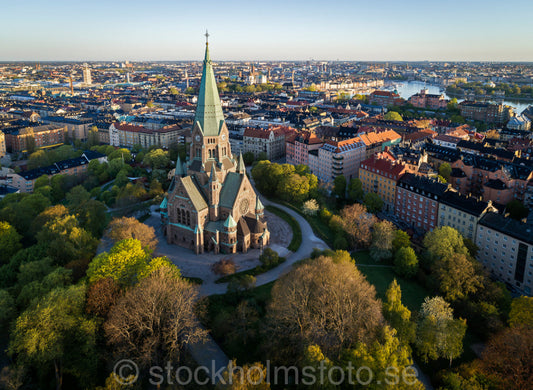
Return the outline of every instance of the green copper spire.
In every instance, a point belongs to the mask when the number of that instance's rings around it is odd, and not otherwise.
[[[215,77],[210,58],[208,42],[206,40],[206,46],[205,55],[203,63],[203,72],[200,86],[195,117],[195,124],[198,123],[205,137],[206,136],[218,136],[224,118],[221,105]],[[206,38],[209,36],[206,32]]]
[[[183,165],[180,158],[179,153],[177,158],[175,172],[175,176],[179,176],[181,177],[185,175],[184,168],[183,170]]]

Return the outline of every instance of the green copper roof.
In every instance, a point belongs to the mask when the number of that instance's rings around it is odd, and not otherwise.
[[[179,153],[178,156],[176,164],[175,172],[175,176],[184,176],[185,174],[184,170],[183,169],[183,165],[180,158]]]
[[[184,188],[189,198],[192,202],[196,211],[200,211],[208,207],[206,202],[199,189],[196,185],[191,176],[188,176],[181,178]]]
[[[164,198],[160,205],[160,209],[166,209],[167,207],[167,202],[168,204],[167,197],[164,197]]]
[[[220,206],[222,207],[233,208],[242,181],[242,177],[239,173],[233,172],[229,172],[226,176],[222,189],[220,193]]]
[[[229,214],[228,217],[224,223],[224,228],[233,228],[237,226],[237,224],[235,220],[233,218],[231,214]]]
[[[206,48],[201,82],[199,92],[195,119],[195,123],[198,122],[202,131],[205,136],[218,136],[224,118],[221,105],[215,77],[210,58],[208,45],[206,42]]]

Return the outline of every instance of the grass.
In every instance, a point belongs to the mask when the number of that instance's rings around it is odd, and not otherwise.
[[[432,296],[431,292],[414,280],[410,280],[399,277],[394,271],[393,267],[373,267],[364,265],[379,265],[380,263],[376,262],[370,258],[368,251],[355,252],[352,256],[355,259],[355,263],[361,265],[358,269],[364,274],[369,282],[375,286],[378,297],[384,300],[386,292],[391,282],[396,279],[401,288],[402,294],[402,302],[412,311],[418,311],[426,296]]]
[[[284,211],[274,206],[268,205],[267,204],[266,209],[284,220],[289,224],[293,232],[293,238],[287,248],[293,252],[297,251],[301,245],[302,241],[302,232],[300,227],[297,221],[290,215]]]
[[[216,280],[215,283],[229,283],[232,279],[237,279],[243,276],[248,275],[256,276],[266,272],[276,267],[286,261],[285,257],[280,257],[278,263],[270,267],[267,267],[263,265],[260,265],[253,268],[232,274],[224,276]]]
[[[273,201],[275,201],[297,212],[304,218],[305,218],[310,225],[314,233],[331,247],[333,247],[333,243],[336,237],[327,224],[322,221],[318,215],[314,216],[310,216],[303,214],[300,209],[286,202],[276,199]]]

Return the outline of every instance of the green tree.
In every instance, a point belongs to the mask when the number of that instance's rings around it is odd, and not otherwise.
[[[163,169],[167,167],[170,163],[169,153],[160,149],[153,149],[144,156],[143,163],[153,169]]]
[[[357,178],[354,178],[350,180],[348,191],[348,196],[351,201],[354,202],[361,200],[364,196],[364,193],[361,180]]]
[[[250,165],[254,162],[255,158],[254,153],[252,152],[247,152],[243,154],[243,159],[246,165]]]
[[[511,309],[509,315],[509,325],[512,327],[517,327],[521,326],[526,327],[533,327],[533,297],[522,296],[517,298],[514,298],[511,304]]]
[[[4,290],[0,290],[0,330],[5,330],[8,326],[11,320],[15,317],[16,313],[15,306],[15,300],[8,291]]]
[[[449,163],[445,162],[439,165],[439,175],[441,176],[448,182],[450,181],[452,169]]]
[[[50,369],[54,369],[56,381],[56,389],[62,389],[63,374],[67,373],[79,381],[79,386],[86,386],[92,382],[96,371],[97,356],[95,347],[97,327],[96,321],[84,318],[85,286],[70,286],[72,287],[55,289],[21,314],[17,320],[10,339],[9,350],[10,355],[16,354],[23,363],[32,365],[43,373],[47,373]]]
[[[449,304],[441,297],[437,297],[431,298],[427,297],[421,307],[417,330],[417,337],[415,343],[418,352],[424,362],[440,358],[444,358],[448,359],[451,365],[452,360],[460,356],[463,351],[463,339],[466,332],[466,321],[462,319],[453,319],[453,311]]]
[[[367,367],[372,374],[372,380],[364,388],[379,390],[386,389],[412,389],[421,390],[425,388],[416,378],[416,372],[410,367],[413,363],[410,354],[410,349],[396,337],[396,331],[386,325],[380,332],[379,339],[370,344],[358,343],[356,348],[346,351],[343,357],[343,361],[347,365],[351,362],[351,366],[356,368]],[[353,375],[359,371],[350,370],[352,376],[349,383],[361,383],[357,381],[358,375]],[[369,377],[364,377],[366,371],[362,371],[360,378],[364,380],[369,379]]]
[[[382,199],[375,193],[374,192],[370,192],[365,195],[364,199],[364,203],[367,207],[368,211],[372,212],[373,213],[380,212],[382,209],[384,204]]]
[[[90,147],[94,146],[99,145],[100,141],[99,138],[99,134],[97,126],[93,126],[89,129],[87,141],[87,146]]]
[[[394,269],[397,274],[403,277],[410,278],[414,277],[418,270],[418,260],[416,255],[414,251],[411,247],[401,247],[396,253],[394,259]]]
[[[389,323],[397,332],[399,339],[407,345],[413,342],[416,336],[416,324],[411,319],[411,313],[409,309],[401,303],[401,288],[395,278],[386,291],[386,298],[383,304],[383,314],[385,318]]]
[[[392,246],[395,254],[400,248],[406,247],[410,247],[411,245],[410,237],[405,231],[398,229],[396,231],[395,229],[395,234],[394,238],[392,242]]]
[[[8,263],[12,256],[16,253],[22,248],[21,241],[22,237],[17,233],[16,229],[7,222],[0,221],[0,265]]]
[[[448,226],[443,226],[427,233],[424,238],[423,243],[429,257],[433,261],[451,257],[454,253],[467,254],[468,250],[464,244],[463,238],[457,230]]]
[[[390,221],[384,220],[384,221],[375,223],[373,227],[372,236],[372,243],[370,247],[370,254],[373,259],[377,261],[380,261],[384,259],[389,259],[392,255],[392,243],[394,238],[395,232],[395,227]]]
[[[389,111],[385,114],[384,119],[386,120],[399,121],[403,121],[403,119],[401,115],[398,112],[394,111]]]
[[[151,258],[150,253],[143,248],[141,242],[135,239],[126,239],[115,244],[109,252],[104,252],[95,257],[89,265],[87,272],[90,284],[102,278],[112,278],[122,287],[127,287],[131,286],[141,279],[149,275],[154,271],[159,268],[167,266],[179,272],[175,266],[166,258]]]
[[[321,349],[318,345],[314,344],[307,347],[305,351],[304,360],[304,367],[312,367],[314,370],[314,372],[320,372],[320,367],[324,367],[327,371],[331,370],[334,365],[334,363],[323,354]],[[305,387],[312,389],[323,390],[321,389],[330,390],[334,390],[338,388],[335,384],[337,378],[330,378],[336,380],[332,384],[329,377],[325,377]]]
[[[334,182],[333,193],[338,197],[342,199],[346,198],[346,189],[347,183],[346,179],[344,175],[340,175],[336,177],[335,176]]]
[[[452,301],[460,299],[465,299],[468,295],[476,292],[482,285],[482,276],[478,274],[473,260],[469,259],[465,254],[459,253],[455,253],[450,256],[438,259],[435,263],[432,271],[439,283],[439,289],[444,295],[445,299]]]
[[[520,201],[515,199],[516,200],[511,200],[506,206],[506,210],[509,214],[510,217],[517,220],[521,220],[527,217],[529,213],[529,209],[521,202]]]

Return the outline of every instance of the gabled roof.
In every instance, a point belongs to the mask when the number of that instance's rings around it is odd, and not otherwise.
[[[203,63],[203,69],[197,104],[196,112],[194,122],[198,122],[202,131],[205,136],[217,136],[224,120],[223,113],[215,78],[211,60],[210,60],[208,44],[206,43],[205,57]]]
[[[187,176],[178,179],[181,181],[186,192],[189,198],[192,202],[196,210],[199,211],[204,209],[208,207],[207,203],[201,191],[192,176]]]
[[[233,208],[239,189],[241,185],[243,176],[238,173],[234,172],[229,172],[226,177],[220,194],[220,206],[222,207]]]

